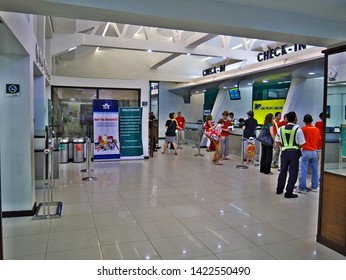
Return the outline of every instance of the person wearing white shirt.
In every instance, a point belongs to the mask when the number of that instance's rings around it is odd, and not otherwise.
[[[287,177],[287,173],[289,173],[289,176],[286,187],[286,191],[284,195],[285,198],[296,198],[299,196],[293,193],[294,187],[298,177],[299,167],[299,159],[301,155],[301,148],[305,143],[305,138],[302,130],[297,124],[298,119],[295,112],[291,111],[292,112],[287,113],[287,117],[288,123],[278,129],[277,134],[275,138],[276,144],[281,146],[282,151],[281,156],[281,168],[280,173],[278,177],[276,193],[278,194],[282,194],[284,190],[286,182]]]

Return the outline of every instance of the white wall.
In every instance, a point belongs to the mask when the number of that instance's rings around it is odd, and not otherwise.
[[[191,122],[195,123],[199,120],[203,120],[203,113],[204,93],[191,95],[190,104],[185,104],[182,95],[177,95],[172,93],[168,91],[168,88],[174,84],[160,81],[159,92],[159,137],[161,138],[165,137],[166,127],[165,129],[165,124],[169,117],[169,112],[173,112],[177,113],[179,110],[185,118],[187,122]]]
[[[26,211],[32,209],[34,201],[34,166],[33,143],[33,63],[29,56],[5,55],[0,55],[0,84],[4,90],[5,84],[10,83],[20,84],[20,96],[7,97],[4,93],[0,94],[0,122],[1,162],[1,179],[3,198],[3,211]]]
[[[110,79],[83,78],[64,77],[57,76],[53,76],[51,80],[51,85],[54,86],[80,87],[90,87],[113,88],[123,88],[140,89],[141,93],[141,102],[147,102],[149,105],[149,81],[122,80]],[[148,136],[149,138],[148,129],[148,124],[147,120],[149,113],[149,106],[145,106],[143,109],[143,121],[142,125],[143,147],[144,157],[149,156],[148,147]]]
[[[215,102],[212,112],[213,119],[216,120],[222,117],[222,113],[226,110],[233,113],[237,119],[242,118],[247,119],[247,112],[252,109],[252,86],[250,86],[246,83],[240,83],[239,88],[241,95],[241,100],[230,100],[228,89],[220,89]]]
[[[298,123],[300,126],[304,126],[303,120],[304,114],[311,114],[313,118],[313,123],[320,120],[319,115],[323,110],[323,93],[324,81],[322,77],[317,79],[307,79],[301,80],[297,83],[292,82],[283,112],[283,113],[287,113],[289,111],[295,111],[298,117]],[[295,95],[293,102],[289,104],[289,102],[291,95]]]

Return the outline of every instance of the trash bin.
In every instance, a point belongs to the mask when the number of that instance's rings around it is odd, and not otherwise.
[[[69,138],[60,138],[59,143],[59,153],[60,163],[68,163],[69,159],[68,156],[69,152]]]
[[[80,163],[84,161],[84,140],[81,136],[80,138],[74,138],[73,141],[73,162],[78,163]]]

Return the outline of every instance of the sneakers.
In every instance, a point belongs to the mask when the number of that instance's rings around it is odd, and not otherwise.
[[[298,191],[299,193],[304,194],[305,194],[311,191],[311,189],[309,188],[304,189],[306,190],[298,189]]]
[[[273,164],[272,163],[271,168],[275,169],[279,167],[278,166]]]
[[[318,188],[316,189],[311,189],[312,192],[318,192]]]

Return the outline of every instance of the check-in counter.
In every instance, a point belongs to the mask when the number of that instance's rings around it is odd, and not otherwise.
[[[327,169],[332,168],[330,169],[338,168],[339,156],[340,144],[339,139],[340,141],[341,133],[339,132],[328,132],[326,133],[325,146],[325,150],[329,152],[325,152],[325,157],[324,161],[326,168]]]
[[[230,136],[230,153],[234,155],[240,156],[241,155],[242,141],[243,130],[240,128],[234,128],[231,133]]]

